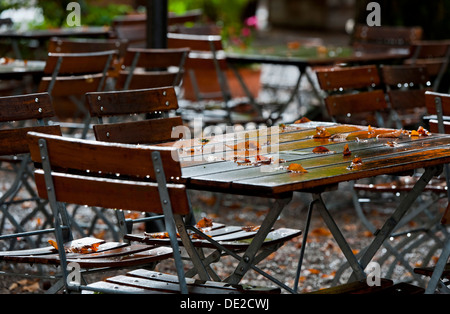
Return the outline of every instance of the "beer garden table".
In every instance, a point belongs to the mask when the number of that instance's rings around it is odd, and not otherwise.
[[[275,46],[253,45],[249,47],[243,48],[231,46],[226,49],[226,57],[227,61],[234,73],[246,95],[249,99],[255,109],[262,115],[261,109],[255,98],[250,92],[238,70],[238,65],[261,64],[272,64],[298,67],[299,75],[295,84],[292,88],[291,93],[287,100],[281,103],[277,104],[278,108],[270,112],[270,117],[275,113],[274,122],[281,118],[281,116],[288,106],[294,99],[299,89],[302,78],[306,76],[312,86],[316,96],[320,98],[320,94],[315,87],[314,81],[307,71],[307,68],[310,68],[340,64],[367,64],[390,63],[407,58],[410,54],[409,49],[390,48],[383,50],[369,52],[365,51],[356,50],[349,46],[326,46],[317,44],[317,41],[312,39],[302,42],[293,42],[282,45]]]
[[[180,140],[169,144],[178,146],[182,163],[182,181],[191,189],[273,198],[277,200],[267,214],[257,234],[233,273],[226,281],[237,284],[249,269],[254,267],[252,263],[254,256],[285,206],[292,198],[293,192],[302,192],[311,193],[313,198],[310,208],[316,207],[353,270],[352,280],[361,280],[367,277],[363,271],[430,180],[441,173],[443,164],[450,162],[450,135],[421,133],[416,137],[416,132],[399,130],[371,128],[366,126],[346,125],[322,122],[308,122],[225,135],[204,139]],[[399,203],[397,208],[378,232],[360,260],[357,259],[333,218],[322,198],[322,192],[337,189],[338,183],[389,174],[409,173],[424,168],[422,176],[410,193]],[[304,230],[302,250],[304,250],[308,230]],[[296,292],[297,280],[294,289],[281,285],[290,292]]]
[[[14,53],[17,59],[22,59],[22,54],[19,48],[18,42],[21,40],[37,40],[41,43],[47,41],[53,37],[74,37],[89,38],[93,37],[96,38],[103,37],[107,38],[111,33],[111,29],[109,27],[97,26],[82,26],[78,27],[57,28],[49,29],[41,29],[21,31],[13,30],[8,30],[0,32],[0,40],[5,39],[11,40]]]

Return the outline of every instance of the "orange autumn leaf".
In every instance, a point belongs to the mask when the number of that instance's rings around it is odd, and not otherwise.
[[[300,124],[310,122],[312,121],[306,117],[302,117],[301,119],[295,121],[294,124]]]
[[[52,246],[57,250],[58,250],[58,246],[56,242],[57,241],[55,241],[51,239],[47,241],[49,242],[48,243]]]
[[[430,136],[431,134],[430,132],[421,126],[420,126],[417,131],[421,136]]]
[[[323,154],[330,153],[330,150],[328,148],[321,146],[319,146],[313,149],[313,153],[318,154]]]
[[[415,136],[419,136],[420,135],[418,131],[414,130],[412,131],[411,131],[410,135],[411,137]]]
[[[303,168],[300,164],[292,163],[294,164],[290,164],[287,169],[288,169],[288,171],[292,172],[303,173],[307,173],[308,171]]]
[[[208,217],[204,217],[198,221],[196,225],[197,228],[205,228],[212,227],[213,225],[212,219],[206,218]]]
[[[294,50],[299,49],[301,45],[300,42],[296,41],[291,41],[287,43],[288,50],[289,49]]]
[[[260,146],[258,142],[257,141],[249,140],[245,141],[247,142],[242,142],[232,146],[226,145],[230,148],[231,148],[236,151],[237,150],[260,150]]]
[[[331,236],[331,232],[326,228],[320,227],[311,231],[311,235],[314,236]]]
[[[331,134],[323,127],[318,127],[317,126],[315,135],[312,137],[318,139],[323,138],[327,138],[331,137]]]
[[[343,152],[344,157],[345,156],[350,156],[351,154],[351,150],[350,152],[348,144],[345,144]]]
[[[316,269],[308,269],[308,271],[312,274],[316,274],[316,275],[320,274],[320,271]]]

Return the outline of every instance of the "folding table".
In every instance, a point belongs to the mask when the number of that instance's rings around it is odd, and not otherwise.
[[[446,135],[388,129],[380,129],[363,126],[316,122],[306,123],[224,135],[206,139],[181,140],[170,144],[178,146],[182,160],[182,180],[192,189],[266,197],[276,199],[274,205],[267,214],[255,238],[243,256],[233,274],[226,280],[230,283],[238,283],[250,268],[255,269],[254,260],[255,254],[285,206],[291,200],[293,193],[297,191],[311,193],[313,198],[311,208],[317,208],[350,265],[353,271],[352,279],[359,280],[366,278],[364,270],[431,178],[440,174],[444,163],[450,162],[450,136]],[[421,178],[409,194],[398,204],[398,208],[385,222],[384,226],[376,232],[373,241],[360,260],[356,258],[328,209],[322,198],[322,193],[330,189],[336,189],[339,183],[382,175],[412,172],[422,168],[426,169]],[[308,215],[304,239],[303,251],[306,244],[310,215]],[[296,292],[296,283],[293,290],[281,284],[287,291]],[[297,172],[289,171],[296,168]]]
[[[274,122],[279,119],[288,106],[293,100],[300,87],[301,80],[305,74],[313,88],[315,93],[319,96],[319,91],[315,89],[314,82],[306,70],[309,68],[339,64],[363,64],[385,62],[390,63],[394,61],[404,59],[409,56],[409,49],[389,49],[372,52],[365,52],[357,51],[349,46],[328,46],[318,45],[317,42],[300,42],[277,46],[272,46],[256,45],[244,49],[233,47],[229,47],[226,52],[227,61],[235,74],[248,98],[256,108],[257,102],[247,87],[238,70],[237,66],[244,64],[273,64],[291,66],[297,67],[299,71],[299,76],[287,101],[279,104],[279,109],[270,113],[271,115],[276,114]]]

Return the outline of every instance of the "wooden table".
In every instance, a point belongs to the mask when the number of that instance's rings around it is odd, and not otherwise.
[[[438,134],[412,136],[411,132],[371,128],[360,126],[313,122],[282,127],[269,128],[266,136],[263,131],[246,132],[206,139],[182,140],[174,143],[180,148],[183,175],[181,179],[192,189],[274,198],[276,202],[265,218],[257,235],[237,267],[233,275],[226,280],[231,283],[237,283],[252,266],[252,259],[286,204],[291,200],[293,192],[298,191],[312,193],[313,199],[310,209],[317,208],[341,249],[354,272],[353,279],[361,280],[366,277],[364,270],[375,254],[422,191],[431,178],[441,173],[443,164],[450,162],[450,136]],[[398,207],[380,230],[360,260],[356,258],[320,195],[331,188],[336,189],[339,183],[387,174],[395,174],[413,171],[424,167],[424,173],[411,192],[399,203]],[[283,160],[277,165],[257,165],[256,159],[257,155]],[[286,170],[290,164],[300,164],[307,172],[297,173]],[[316,153],[312,151],[319,147],[325,147],[329,152]],[[304,230],[302,251],[306,245],[306,239],[308,230]],[[350,152],[349,156],[343,154],[346,144]],[[307,229],[311,218],[309,212],[307,220]],[[320,133],[323,138],[316,138]],[[296,287],[289,291],[296,292]],[[248,160],[243,160],[244,154]]]
[[[50,29],[40,29],[23,31],[9,30],[4,31],[0,33],[0,39],[7,39],[11,40],[15,56],[18,59],[22,59],[22,55],[19,46],[18,42],[21,40],[37,40],[40,42],[48,41],[51,37],[77,37],[81,38],[104,37],[108,37],[111,31],[109,27],[85,26],[81,26],[79,27],[56,28]]]
[[[243,49],[238,47],[229,47],[226,52],[227,61],[240,83],[247,96],[255,108],[261,113],[259,106],[239,73],[237,66],[244,64],[273,64],[298,67],[299,72],[299,76],[297,81],[288,100],[279,104],[279,109],[270,113],[273,118],[274,122],[279,119],[286,108],[293,100],[300,86],[301,80],[304,74],[311,84],[317,97],[320,97],[320,93],[315,88],[314,82],[306,70],[308,67],[327,66],[339,64],[359,64],[390,63],[407,58],[410,54],[409,49],[388,49],[384,51],[370,52],[358,51],[349,46],[327,46],[314,44],[310,44],[297,43],[293,43],[277,46],[269,46],[257,45]]]
[[[39,60],[7,60],[4,58],[0,58],[0,79],[22,79],[24,76],[29,75],[33,76],[36,80],[41,78],[44,74],[43,70],[44,70],[46,62]]]

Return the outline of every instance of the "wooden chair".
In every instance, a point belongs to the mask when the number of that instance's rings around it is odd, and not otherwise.
[[[194,103],[188,102],[188,105],[182,105],[184,116],[187,120],[188,115],[198,116],[201,111],[205,123],[210,125],[224,123],[231,125],[238,123],[243,124],[250,122],[264,123],[268,123],[268,119],[263,118],[260,108],[253,108],[250,104],[236,101],[232,95],[228,83],[226,73],[228,69],[226,58],[223,50],[222,39],[221,35],[205,35],[173,33],[168,33],[168,48],[178,48],[187,47],[191,50],[185,65],[186,74],[184,79],[183,86],[186,95],[189,90],[194,92]]]
[[[130,15],[119,16],[113,19],[111,26],[112,31],[111,38],[121,39],[125,40],[129,43],[129,47],[138,48],[145,48],[147,39],[147,22],[146,14],[132,14]]]
[[[76,120],[83,119],[83,124],[67,124],[61,125],[62,127],[81,128],[82,132],[81,136],[85,138],[89,128],[90,118],[87,110],[80,98],[84,97],[85,93],[95,91],[100,91],[104,88],[108,72],[117,52],[116,50],[88,53],[49,53],[44,70],[44,76],[41,81],[39,87],[40,92],[47,92],[52,96],[57,117],[63,121],[70,122]]]
[[[367,25],[359,24],[355,26],[351,41],[352,46],[357,50],[361,50],[369,52],[385,51],[391,49],[409,49],[411,44],[415,41],[421,40],[423,35],[423,30],[420,26],[412,27],[387,26],[371,27]]]
[[[185,48],[175,49],[153,49],[131,48],[126,51],[124,59],[117,79],[116,88],[120,90],[151,88],[169,86],[179,86],[184,74],[184,66],[189,49]]]
[[[329,117],[335,122],[351,123],[355,121],[362,125],[367,125],[384,127],[384,116],[388,108],[384,91],[380,88],[381,80],[376,65],[369,65],[367,66],[337,67],[317,69],[316,72],[319,84],[321,88],[325,93],[324,101]]]
[[[156,110],[169,111],[177,108],[177,97],[173,87],[113,92],[89,93],[86,96],[93,116],[100,117],[128,113],[141,113]],[[93,126],[96,139],[100,141],[143,145],[164,142],[172,142],[179,139],[172,136],[172,129],[182,125],[181,117],[172,117],[133,122],[98,124]],[[243,227],[227,226],[216,222],[213,227],[214,231],[211,235],[212,239],[226,243],[225,247],[216,247],[206,240],[193,242],[195,246],[201,248],[215,248],[214,252],[203,260],[208,265],[226,252],[238,253],[246,249],[249,243],[243,243],[238,240],[251,239],[255,233],[249,232],[243,232]],[[291,239],[301,234],[300,230],[281,228],[272,232],[264,244],[257,261],[261,261]],[[129,234],[124,237],[132,241],[163,243],[169,244],[166,239],[159,239],[155,236]],[[207,267],[215,280],[220,280],[212,269]]]
[[[131,292],[126,288],[118,288],[104,289],[104,285],[100,288],[96,285],[85,285],[76,280],[77,269],[108,268],[120,268],[147,265],[173,256],[177,271],[176,282],[177,292],[189,293],[178,246],[177,229],[185,248],[193,244],[183,227],[184,223],[182,216],[190,213],[190,207],[185,187],[179,179],[171,179],[181,177],[180,165],[173,157],[177,148],[170,148],[134,146],[116,143],[112,144],[30,132],[28,136],[31,155],[36,164],[35,179],[40,197],[49,200],[55,219],[55,235],[57,247],[66,249],[43,248],[37,252],[1,252],[0,256],[2,260],[12,262],[43,263],[61,265],[62,277],[67,291],[97,291],[106,293]],[[64,212],[66,203],[74,203],[123,210],[152,212],[163,214],[171,248],[151,245],[120,243],[111,243],[93,238],[73,239]],[[158,280],[144,280],[146,284],[151,286],[149,293],[168,291]],[[75,268],[75,273],[69,272],[67,266]],[[135,285],[143,281],[135,279]],[[238,291],[238,286],[233,292]]]
[[[123,57],[128,46],[128,41],[121,39],[99,39],[77,38],[51,38],[48,44],[48,53],[89,53],[102,51],[106,51],[117,50],[119,57]]]
[[[0,239],[10,241],[9,249],[13,248],[17,242],[17,237],[7,236],[8,231],[22,232],[40,229],[45,230],[51,223],[51,218],[46,209],[46,204],[38,197],[35,189],[26,136],[28,131],[37,131],[56,135],[61,134],[58,126],[46,126],[45,119],[55,116],[50,96],[46,93],[31,94],[6,97],[0,97],[0,160],[2,176],[5,181],[11,179],[10,185],[6,191],[2,191],[0,202],[1,221],[0,226]],[[29,247],[37,247],[40,241],[34,237],[26,238]],[[37,227],[34,226],[32,222],[39,219],[43,222]],[[12,227],[7,227],[8,222]],[[11,172],[11,178],[7,174]],[[23,204],[27,205],[22,209]]]
[[[400,65],[381,65],[380,69],[382,80],[385,86],[390,108],[390,116],[389,123],[392,123],[392,127],[399,129],[416,129],[423,124],[423,117],[426,113],[425,98],[425,92],[432,89],[430,87],[430,79],[426,68],[422,66]]]
[[[441,40],[429,41],[419,40],[421,41],[416,41],[411,44],[411,57],[403,62],[406,64],[425,66],[429,75],[432,80],[432,90],[438,93],[442,79],[447,71],[450,60],[450,40]]]
[[[439,249],[442,249],[440,256],[436,264],[431,267],[427,267],[428,261],[423,261],[422,266],[414,269],[415,273],[425,276],[430,277],[425,293],[428,294],[432,294],[439,290],[442,293],[450,293],[450,289],[448,287],[449,271],[450,267],[448,263],[448,259],[450,255],[450,237],[448,232],[444,232],[445,238],[443,243],[437,243]],[[444,116],[450,115],[450,95],[433,92],[426,92],[426,103],[429,113],[437,115],[437,120],[430,120],[430,129],[443,134],[448,132],[444,119]],[[448,226],[450,221],[450,202],[449,202],[440,222],[444,231],[448,230]],[[450,180],[450,171],[448,165],[444,165],[444,170],[447,186],[447,196],[450,201],[450,192],[448,188]],[[434,252],[435,247],[430,247],[430,253]]]

